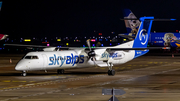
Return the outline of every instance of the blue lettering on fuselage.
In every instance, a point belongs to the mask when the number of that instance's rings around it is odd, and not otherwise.
[[[103,53],[101,56],[101,58],[108,58],[112,57],[113,58],[117,57],[117,54],[119,53],[114,53],[111,55],[108,53]]]
[[[56,56],[54,53],[54,57],[49,57],[49,61],[50,61],[49,65],[60,65],[60,68],[64,63],[67,64],[72,64],[73,67],[74,65],[79,63],[80,64],[84,63],[84,55],[79,55],[81,56],[71,54],[71,56],[67,56],[61,57],[63,56]],[[62,64],[59,64],[60,63]]]

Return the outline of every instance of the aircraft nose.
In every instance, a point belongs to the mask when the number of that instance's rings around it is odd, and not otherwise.
[[[15,67],[15,70],[21,70],[22,68],[22,66],[17,64]]]
[[[22,60],[18,62],[15,67],[15,70],[22,71],[24,69],[23,66],[24,68],[23,64],[24,64]]]

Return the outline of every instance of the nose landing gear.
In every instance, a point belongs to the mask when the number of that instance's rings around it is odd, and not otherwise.
[[[26,77],[25,76],[27,75],[26,71],[22,71],[22,76]]]

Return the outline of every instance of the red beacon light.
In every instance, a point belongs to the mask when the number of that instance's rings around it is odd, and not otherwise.
[[[99,33],[99,35],[102,35],[102,33]]]

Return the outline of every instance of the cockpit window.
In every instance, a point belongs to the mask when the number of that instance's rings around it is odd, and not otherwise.
[[[38,57],[36,56],[32,56],[32,59],[38,59]]]
[[[25,59],[38,59],[38,56],[25,56]]]
[[[25,56],[25,59],[31,59],[31,56]]]

